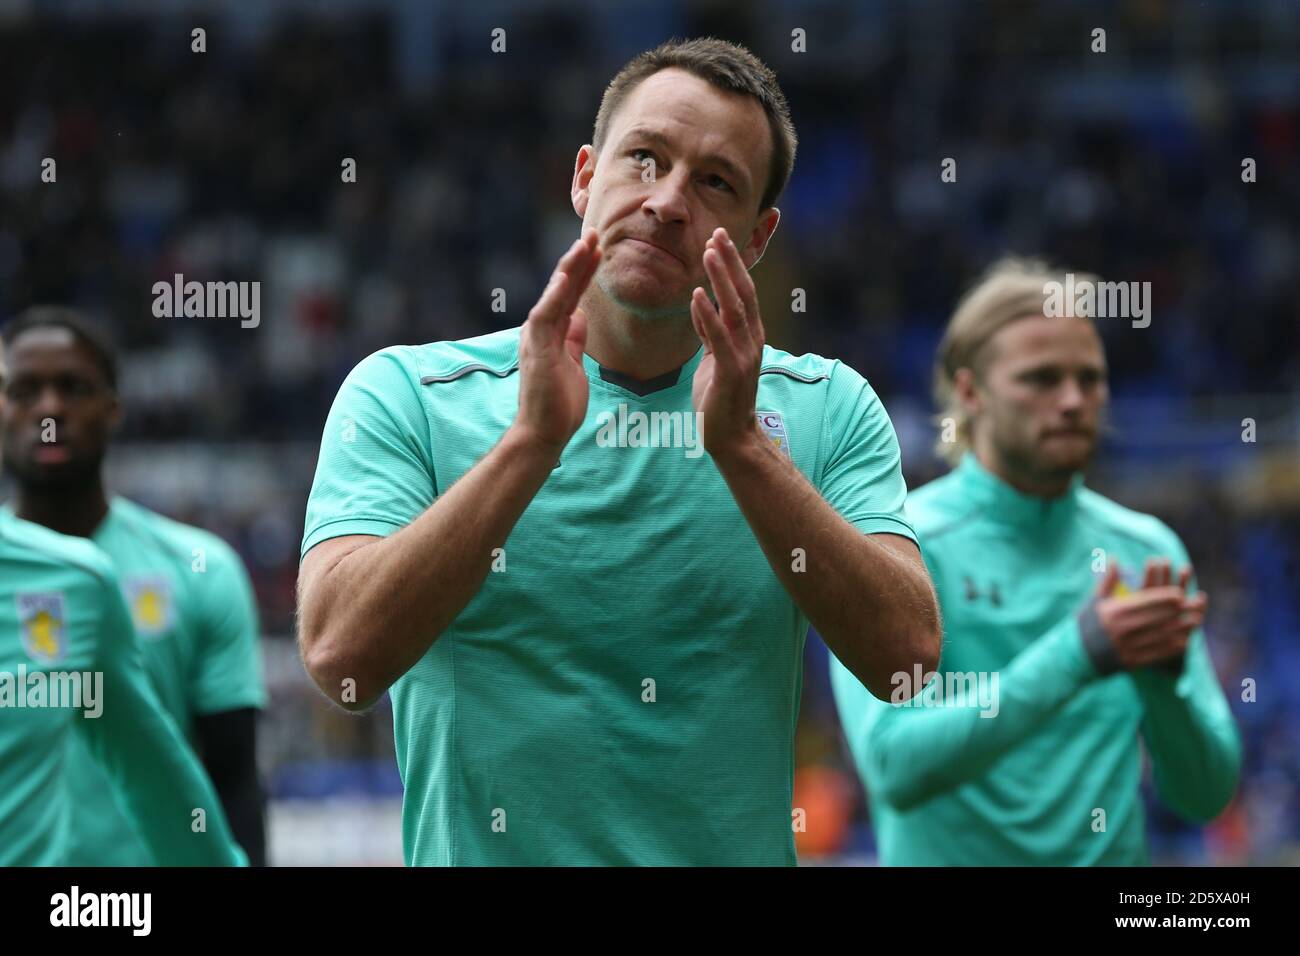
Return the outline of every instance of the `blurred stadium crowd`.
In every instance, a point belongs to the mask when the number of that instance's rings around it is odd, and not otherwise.
[[[556,257],[578,232],[568,193],[576,149],[588,139],[603,86],[626,58],[672,35],[715,35],[745,43],[776,70],[791,104],[801,143],[779,230],[756,276],[772,345],[842,358],[870,379],[895,420],[912,488],[942,471],[933,454],[928,380],[940,329],[965,285],[1002,251],[1032,252],[1109,279],[1153,283],[1151,327],[1102,319],[1112,371],[1112,433],[1092,484],[1124,503],[1159,514],[1183,536],[1210,599],[1210,648],[1243,729],[1247,766],[1237,802],[1203,835],[1152,806],[1153,858],[1181,862],[1297,862],[1300,840],[1300,272],[1300,7],[1293,2],[948,2],[568,3],[7,3],[0,1],[0,323],[33,302],[73,304],[108,324],[121,348],[126,421],[109,462],[116,490],[158,511],[216,531],[241,551],[256,585],[265,630],[272,710],[263,727],[267,781],[279,807],[313,808],[272,815],[272,854],[283,862],[325,860],[316,839],[351,840],[341,859],[401,860],[392,813],[356,817],[358,805],[390,807],[399,789],[385,714],[361,721],[329,711],[297,664],[291,640],[301,522],[323,418],[343,376],[360,358],[388,344],[465,337],[522,322]],[[841,824],[800,836],[804,857],[871,858],[858,785],[842,750],[820,642],[809,640],[796,798],[842,808]],[[263,322],[253,330],[231,320],[156,319],[150,308],[154,281],[185,278],[261,281]],[[57,185],[40,182],[42,158],[57,158]],[[191,53],[192,28],[207,29],[207,53]],[[806,29],[808,53],[791,52],[790,30]],[[507,29],[507,52],[490,52],[492,28]],[[1241,702],[1242,678],[1258,681],[1257,702]],[[940,162],[956,158],[957,182],[941,182]],[[792,289],[806,290],[807,312],[790,312]],[[356,183],[339,178],[344,157],[357,160]],[[1091,53],[1094,27],[1106,29],[1106,53]],[[496,288],[506,290],[507,312],[490,309]],[[1244,159],[1255,160],[1255,182],[1242,182]],[[364,795],[335,813],[327,801]]]

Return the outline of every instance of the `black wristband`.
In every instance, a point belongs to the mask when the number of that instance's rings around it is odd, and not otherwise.
[[[1077,616],[1077,622],[1083,646],[1094,668],[1100,676],[1108,676],[1124,669],[1113,645],[1101,624],[1097,609],[1097,602],[1095,598],[1087,603]]]

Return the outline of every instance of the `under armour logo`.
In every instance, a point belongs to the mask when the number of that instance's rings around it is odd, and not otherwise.
[[[964,579],[966,601],[971,602],[979,600],[981,596],[981,592],[971,577],[967,576]],[[985,595],[993,606],[1000,607],[1002,603],[999,587],[996,583],[992,583]]]

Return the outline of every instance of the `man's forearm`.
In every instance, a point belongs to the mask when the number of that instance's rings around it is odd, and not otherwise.
[[[265,796],[255,773],[245,773],[235,778],[212,778],[235,841],[243,848],[251,867],[266,866],[265,816]]]
[[[753,440],[714,460],[779,579],[836,656],[878,698],[889,699],[892,674],[911,671],[918,662],[925,673],[937,668],[940,642],[938,607],[929,578],[918,556],[916,564],[855,528],[832,507],[791,462],[755,429]]]
[[[1144,708],[1142,733],[1151,755],[1157,788],[1163,800],[1185,819],[1199,823],[1208,822],[1221,812],[1236,792],[1242,756],[1239,731],[1215,674],[1201,635],[1187,653],[1184,671],[1176,677],[1154,668],[1142,668],[1132,675]]]
[[[331,698],[359,709],[372,703],[397,679],[415,664],[478,592],[492,564],[494,550],[503,546],[514,526],[550,474],[559,453],[545,450],[512,426],[492,450],[406,528],[347,553],[302,595],[304,652],[309,671]],[[355,681],[355,700],[341,700],[342,682],[350,678]]]
[[[944,697],[942,673],[927,691],[923,707],[902,707],[863,700],[863,689],[846,685],[848,679],[838,667],[831,675],[846,737],[857,764],[874,796],[889,803],[896,810],[906,811],[979,778],[1050,719],[1084,687],[1097,677],[1081,642],[1074,614],[1035,640],[995,674],[989,697]]]
[[[244,850],[251,866],[265,866],[265,795],[259,779],[256,756],[256,727],[258,712],[255,708],[249,707],[194,716],[193,725],[203,763],[221,802],[228,822],[235,839]]]

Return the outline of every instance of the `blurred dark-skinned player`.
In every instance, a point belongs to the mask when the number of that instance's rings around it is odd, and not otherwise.
[[[265,863],[264,798],[256,767],[256,717],[265,700],[258,645],[258,614],[247,574],[234,550],[214,534],[165,518],[106,490],[102,472],[110,437],[121,418],[115,353],[99,329],[73,310],[48,306],[29,309],[2,329],[9,367],[3,423],[6,468],[16,481],[16,497],[6,506],[18,517],[67,535],[88,538],[109,557],[119,578],[153,687],[209,773],[236,838],[254,866]],[[67,760],[75,807],[67,864],[77,866],[149,865],[151,855],[79,740]]]

